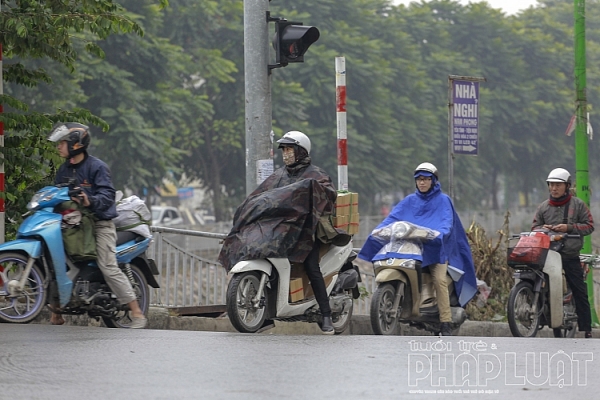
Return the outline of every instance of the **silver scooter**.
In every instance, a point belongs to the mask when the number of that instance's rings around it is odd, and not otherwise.
[[[514,269],[515,284],[510,292],[507,307],[507,315],[510,329],[513,336],[518,337],[535,337],[539,329],[547,326],[552,329],[555,337],[571,338],[575,336],[577,325],[577,318],[574,297],[568,287],[563,274],[561,256],[558,251],[563,245],[563,241],[568,238],[579,238],[581,235],[571,235],[543,230],[529,232],[524,232],[519,235],[513,235],[512,240],[519,239],[514,247],[509,244],[507,256],[507,264]]]
[[[386,254],[391,253],[402,254],[402,258],[389,258],[373,261],[374,269],[378,286],[371,300],[370,318],[373,332],[378,335],[388,335],[396,333],[397,323],[404,323],[435,334],[439,334],[441,330],[436,296],[432,278],[427,268],[423,269],[421,265],[422,242],[435,238],[439,232],[404,221],[399,221],[382,228],[374,230],[371,236],[386,243],[378,254]],[[451,276],[447,275],[452,317],[451,327],[455,334],[467,317],[465,310],[460,306]]]

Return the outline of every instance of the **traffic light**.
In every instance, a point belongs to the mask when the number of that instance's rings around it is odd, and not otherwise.
[[[290,63],[304,62],[304,55],[310,45],[318,40],[320,35],[319,31],[316,27],[308,26],[303,26],[301,22],[292,22],[280,18],[271,20],[275,22],[275,35],[273,38],[273,45],[276,55],[276,65],[269,65],[269,69],[287,66]]]

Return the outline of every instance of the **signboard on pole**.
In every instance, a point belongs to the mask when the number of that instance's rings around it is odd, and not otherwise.
[[[475,81],[459,80],[452,80],[453,99],[452,126],[452,153],[456,154],[471,155],[478,155],[479,139],[479,82]]]
[[[479,141],[479,83],[487,80],[483,77],[479,77],[448,75],[448,169],[449,177],[448,194],[454,200],[454,158],[455,154],[471,155],[478,155]]]

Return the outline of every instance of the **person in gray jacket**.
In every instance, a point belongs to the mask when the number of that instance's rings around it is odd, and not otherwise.
[[[585,332],[585,338],[591,338],[591,313],[586,284],[583,278],[583,270],[579,259],[580,251],[583,245],[583,236],[590,235],[594,230],[593,218],[585,202],[578,198],[571,195],[570,191],[571,183],[571,175],[566,169],[556,168],[551,171],[546,181],[550,192],[550,197],[538,206],[532,225],[532,230],[543,229],[570,234],[579,234],[581,238],[569,238],[565,240],[564,246],[560,251],[563,268],[567,282],[573,293],[578,319],[578,329]]]

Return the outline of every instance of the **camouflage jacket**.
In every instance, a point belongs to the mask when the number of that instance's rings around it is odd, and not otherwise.
[[[262,183],[237,209],[233,221],[233,228],[225,240],[219,256],[219,261],[228,271],[239,261],[270,257],[287,258],[292,262],[303,262],[314,245],[315,235],[319,219],[332,213],[337,194],[330,177],[320,168],[310,164],[310,158],[306,158],[292,167],[283,167],[277,170]]]

